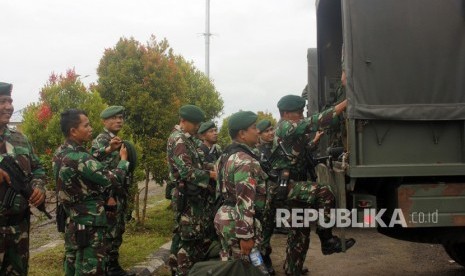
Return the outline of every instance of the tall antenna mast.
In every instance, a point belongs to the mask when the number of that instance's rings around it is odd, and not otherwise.
[[[209,78],[209,56],[210,52],[209,48],[210,44],[210,35],[211,37],[210,28],[210,0],[206,0],[206,27],[204,35],[205,37],[205,73]]]

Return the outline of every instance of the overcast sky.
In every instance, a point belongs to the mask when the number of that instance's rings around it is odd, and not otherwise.
[[[195,66],[201,70],[205,71],[205,39],[201,34],[205,32],[206,0],[136,0],[132,1],[108,0],[80,0],[76,1],[58,0],[5,0],[0,3],[1,44],[0,49],[0,81],[14,83],[13,97],[16,110],[23,108],[32,102],[38,101],[39,91],[45,84],[51,72],[62,73],[73,67],[80,76],[89,76],[82,79],[86,85],[97,80],[96,69],[105,48],[113,48],[120,37],[133,37],[144,44],[153,33],[159,39],[166,38],[175,52],[194,62]],[[287,94],[300,94],[306,83],[307,77],[306,52],[308,48],[316,46],[315,0],[210,0],[210,31],[213,35],[210,45],[210,77],[225,101],[224,115],[228,115],[239,110],[267,111],[277,115],[276,104],[280,97]]]

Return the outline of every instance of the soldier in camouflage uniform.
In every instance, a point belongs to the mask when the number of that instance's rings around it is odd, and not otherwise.
[[[329,221],[329,210],[335,207],[335,198],[329,186],[323,183],[312,182],[308,178],[308,169],[306,165],[305,154],[309,154],[306,150],[308,143],[308,134],[326,126],[337,123],[339,114],[346,108],[347,100],[343,101],[332,108],[307,118],[303,118],[304,99],[295,95],[286,95],[278,103],[281,119],[276,128],[273,150],[284,148],[285,153],[281,154],[273,163],[273,168],[279,173],[281,181],[287,174],[289,178],[287,190],[281,191],[286,199],[286,204],[291,208],[312,208],[324,210],[325,219]],[[285,272],[289,275],[301,275],[303,263],[308,249],[310,228],[291,228],[288,238],[286,254],[286,260],[284,266]],[[317,232],[321,242],[322,252],[326,255],[342,251],[341,241],[337,236],[333,236],[331,229],[318,227]],[[354,245],[355,240],[347,239],[345,245],[347,249]],[[277,196],[282,198],[282,194],[277,189]]]
[[[68,217],[65,230],[65,250],[64,267],[65,275],[104,275],[107,261],[108,239],[107,235],[108,221],[116,216],[116,200],[110,195],[121,191],[124,178],[128,169],[127,151],[123,144],[119,152],[120,158],[117,168],[112,171],[106,169],[104,164],[95,159],[81,144],[92,139],[92,129],[86,114],[81,110],[72,109],[62,113],[60,123],[62,132],[66,138],[65,142],[57,150],[53,159],[53,166],[54,176],[57,181],[58,200],[63,206]]]
[[[28,174],[32,174],[32,179],[31,183],[21,183],[25,185],[32,184],[33,190],[33,194],[27,199],[20,194],[14,193],[12,204],[8,204],[4,202],[6,194],[14,190],[7,184],[11,181],[9,175],[4,171],[0,169],[0,261],[0,275],[27,275],[28,271],[29,249],[29,241],[30,211],[29,204],[37,206],[44,202],[45,198],[45,173],[27,138],[22,134],[7,127],[14,109],[12,103],[11,93],[12,89],[12,85],[7,83],[0,82],[0,160],[7,155],[13,156],[23,170]]]
[[[272,196],[276,193],[272,190],[277,186],[275,185],[267,185],[267,194],[270,205],[268,212],[266,212],[264,222],[262,226],[263,228],[263,247],[265,252],[263,256],[264,263],[270,275],[274,275],[275,271],[273,267],[270,255],[272,252],[271,242],[271,238],[275,230],[276,224],[275,222],[276,208],[284,206],[276,206],[276,202]],[[259,132],[259,142],[256,148],[257,148],[261,160],[269,160],[272,154],[272,150],[274,137],[274,128],[270,120],[264,119],[257,123],[257,128]]]
[[[199,147],[199,153],[203,163],[204,170],[214,170],[215,164],[222,153],[221,147],[217,144],[218,136],[217,127],[213,121],[209,121],[201,124],[198,131],[198,134],[202,142]],[[207,220],[205,246],[213,249],[219,249],[218,241],[218,237],[214,228],[213,219],[217,211],[215,206],[216,198],[215,194],[216,190],[216,180],[210,179],[209,187],[208,188],[209,192],[207,200],[208,202],[206,210],[207,216],[211,218],[211,220]],[[210,252],[216,251],[212,254],[208,254],[210,258],[214,257],[218,257],[217,250],[210,250]]]
[[[259,132],[259,142],[257,146],[258,151],[259,150],[261,159],[266,159],[268,160],[271,156],[273,144],[274,136],[274,128],[270,120],[266,119],[263,119],[257,123],[257,128]]]
[[[217,212],[214,221],[216,230],[219,236],[222,247],[221,256],[223,261],[240,258],[244,255],[248,256],[254,246],[263,254],[261,227],[266,209],[269,207],[266,195],[266,182],[267,176],[260,166],[259,159],[253,152],[253,147],[258,143],[258,132],[255,123],[257,119],[257,115],[249,111],[240,111],[231,116],[228,123],[229,133],[234,142],[226,148],[218,164],[218,176],[217,195],[223,199],[223,204]]]
[[[175,182],[177,187],[173,190],[173,203],[176,205],[175,210],[176,221],[175,228],[173,232],[173,244],[179,239],[179,247],[171,247],[171,254],[177,253],[177,275],[186,275],[195,262],[205,259],[206,250],[204,241],[207,222],[213,218],[208,217],[205,208],[207,204],[208,185],[210,179],[216,179],[216,173],[213,171],[207,171],[203,169],[203,163],[200,157],[195,143],[193,137],[197,132],[201,123],[205,118],[202,110],[196,106],[190,105],[185,105],[179,109],[180,121],[179,125],[175,126],[168,139],[167,148],[168,165],[170,174],[170,181]]]
[[[100,116],[103,121],[104,129],[92,142],[91,153],[97,160],[104,164],[107,169],[111,170],[116,169],[120,160],[119,150],[123,142],[120,137],[117,136],[118,132],[122,129],[124,121],[123,113],[125,108],[121,106],[111,106],[102,111]],[[107,266],[107,276],[120,276],[135,275],[135,274],[124,271],[120,265],[118,260],[119,256],[119,249],[122,243],[122,237],[125,231],[125,223],[128,204],[129,186],[130,183],[126,183],[122,193],[114,195],[117,203],[116,219],[114,223],[109,224],[109,243],[110,245],[108,254],[109,258]]]
[[[204,163],[214,164],[222,154],[222,148],[217,144],[218,138],[218,133],[217,128],[214,122],[210,121],[208,122],[202,123],[198,131],[199,136],[203,142],[200,146],[200,148],[203,152],[204,158]]]

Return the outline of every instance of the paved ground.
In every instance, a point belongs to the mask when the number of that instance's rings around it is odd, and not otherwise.
[[[328,256],[321,255],[319,239],[312,232],[311,247],[308,253],[305,265],[310,269],[310,275],[424,275],[465,275],[465,269],[451,260],[440,245],[435,245],[414,243],[396,240],[377,233],[375,229],[350,229],[346,231],[346,236],[355,238],[357,242],[355,246],[345,253],[335,254]],[[272,240],[273,250],[272,259],[278,275],[284,275],[282,268],[285,256],[286,235],[275,235]],[[169,275],[165,265],[152,275]]]
[[[414,243],[396,240],[377,233],[375,229],[350,229],[346,231],[346,236],[355,238],[357,242],[356,245],[345,253],[335,254],[328,256],[322,255],[320,248],[320,243],[316,235],[312,233],[311,246],[305,264],[309,268],[312,276],[317,275],[465,275],[465,269],[451,260],[440,245],[435,245]],[[274,253],[273,260],[279,275],[284,275],[282,268],[285,256],[285,249],[286,237],[283,235],[278,235],[273,239]]]
[[[440,245],[421,244],[401,241],[386,237],[378,233],[373,229],[350,229],[346,231],[346,237],[354,237],[357,241],[356,245],[346,253],[335,254],[330,256],[322,256],[320,249],[320,244],[317,236],[312,232],[311,245],[305,265],[310,268],[310,275],[419,275],[465,275],[465,269],[451,260]],[[56,231],[54,220],[53,221],[35,222],[32,230],[34,233],[31,237],[31,254],[35,254],[61,243],[60,235]],[[168,245],[149,255],[146,262],[136,265],[133,269],[141,275],[170,275],[164,264],[168,255]],[[272,240],[273,251],[272,258],[278,275],[284,275],[282,268],[285,256],[286,235],[275,235]],[[150,194],[162,193],[164,189],[156,185],[151,185]],[[50,203],[50,208],[55,207]]]

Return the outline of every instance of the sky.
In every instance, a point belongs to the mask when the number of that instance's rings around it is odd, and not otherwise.
[[[39,92],[52,72],[63,73],[73,67],[86,85],[97,81],[96,69],[105,49],[114,47],[121,37],[132,37],[143,43],[147,42],[152,34],[160,39],[166,38],[176,54],[184,56],[186,60],[191,60],[199,70],[205,71],[205,40],[206,0],[136,0],[132,1],[108,0],[5,0],[0,2],[0,29],[2,33],[0,37],[0,81],[13,83],[13,97],[15,109],[18,110],[39,99]],[[281,97],[288,94],[301,94],[307,80],[307,48],[316,47],[316,20],[314,0],[210,0],[210,31],[213,35],[210,41],[210,78],[224,100],[224,117],[240,110],[262,111],[271,112],[277,119],[278,113],[276,104]]]

